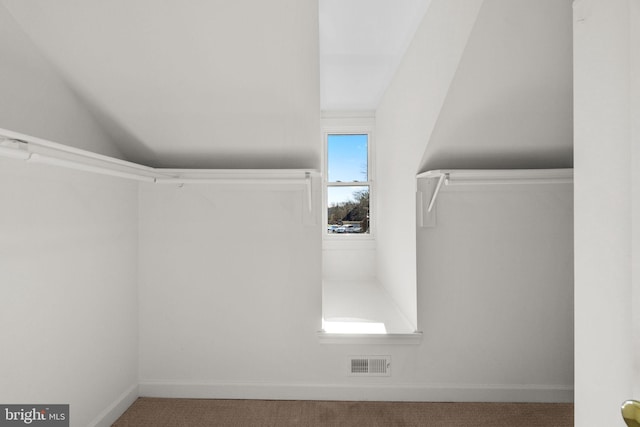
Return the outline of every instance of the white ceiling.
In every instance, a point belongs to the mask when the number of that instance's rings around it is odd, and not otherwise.
[[[317,167],[319,163],[318,129],[321,109],[375,109],[431,0],[327,0],[313,1],[289,0],[191,0],[187,2],[176,0],[0,0],[21,28],[102,123],[128,159],[156,166],[189,167]]]
[[[326,110],[375,110],[382,97],[429,6],[432,0],[320,0],[319,5],[320,39],[320,65],[321,109]]]

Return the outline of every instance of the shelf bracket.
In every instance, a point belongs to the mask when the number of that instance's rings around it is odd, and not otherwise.
[[[435,206],[439,192],[448,179],[448,174],[443,173],[436,176],[424,177],[418,177],[417,184],[417,196],[416,200],[417,214],[417,225],[422,228],[430,227],[434,227],[436,224],[435,218],[436,214]]]
[[[312,186],[311,173],[309,172],[305,172],[305,181],[307,198],[308,210],[310,212],[312,212],[313,208]]]
[[[437,198],[437,197],[442,185],[447,177],[447,174],[441,174],[438,180],[436,187],[434,191],[427,209],[427,212],[431,212]]]

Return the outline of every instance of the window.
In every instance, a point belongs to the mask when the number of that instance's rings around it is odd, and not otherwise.
[[[372,190],[372,184],[370,170],[370,137],[368,133],[327,133],[326,138],[326,219],[326,235],[371,235],[371,216],[370,201]]]

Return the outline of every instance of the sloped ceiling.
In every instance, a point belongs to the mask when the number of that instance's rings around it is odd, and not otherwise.
[[[319,167],[319,135],[318,5],[316,1],[282,0],[259,1],[251,0],[192,0],[188,1],[124,0],[99,1],[95,0],[2,0],[0,4],[5,6],[19,25],[60,72],[117,141],[127,159],[155,166],[184,167]]]
[[[403,55],[431,4],[448,0],[233,0],[165,0],[0,0],[18,25],[56,69],[116,143],[126,159],[153,166],[196,168],[319,168],[321,148],[319,126],[320,110],[375,110]],[[420,170],[443,168],[566,167],[572,166],[571,0],[485,0],[433,131],[426,142]]]
[[[485,0],[481,8],[434,128],[426,145],[419,172],[436,169],[531,168],[569,168],[573,166],[572,23],[572,0]]]
[[[220,168],[318,168],[320,163],[320,109],[374,110],[406,49],[431,0],[303,0],[192,0],[188,1],[124,0],[0,0],[21,29],[52,64],[103,126],[127,159],[154,166]]]
[[[382,97],[406,51],[432,0],[319,0],[320,36],[320,66],[321,106],[322,110],[376,110]]]

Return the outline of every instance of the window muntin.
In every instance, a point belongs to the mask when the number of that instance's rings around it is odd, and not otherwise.
[[[369,135],[365,133],[355,133],[351,134],[343,133],[327,134],[326,143],[327,173],[326,194],[327,208],[326,225],[327,235],[360,234],[370,234],[370,207],[371,187],[369,165]]]

